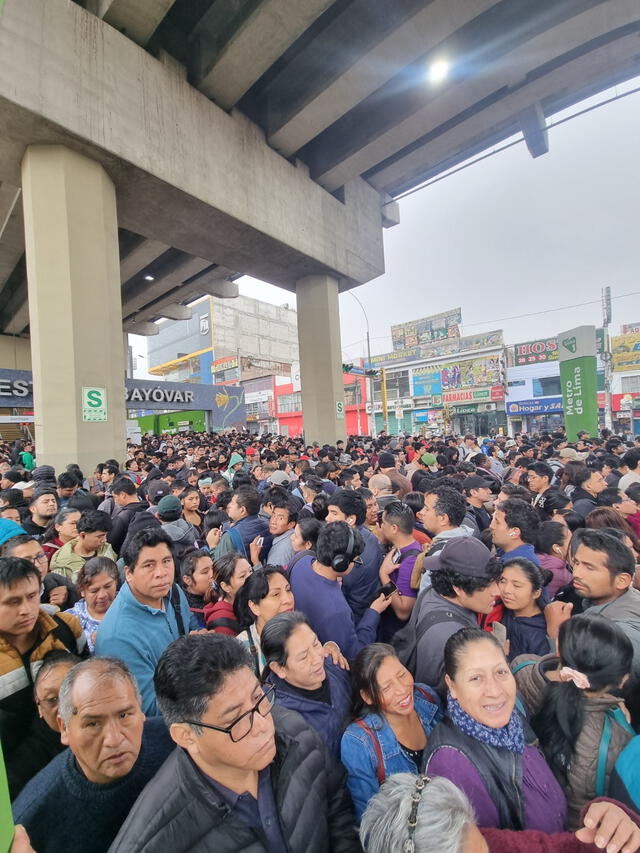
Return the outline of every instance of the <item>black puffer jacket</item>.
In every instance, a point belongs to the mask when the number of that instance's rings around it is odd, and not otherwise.
[[[265,842],[259,833],[232,815],[229,808],[202,776],[184,750],[176,749],[141,794],[111,847],[109,853],[228,853],[266,853]],[[344,770],[326,751],[318,735],[297,712],[275,706],[272,711],[276,728],[276,756],[271,767],[272,780],[282,833],[290,853],[362,853],[353,824],[351,801],[346,787]]]

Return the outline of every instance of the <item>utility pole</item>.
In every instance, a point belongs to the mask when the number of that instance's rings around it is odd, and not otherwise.
[[[375,434],[375,417],[373,403],[373,381],[370,374],[368,378],[367,396],[371,406],[371,415],[368,416],[368,434],[372,436]],[[366,325],[367,366],[368,370],[372,369],[370,346],[370,334],[368,317],[364,307],[359,299],[351,289],[348,293],[356,300],[364,314]]]
[[[605,427],[609,430],[613,430],[612,407],[611,389],[612,383],[612,361],[610,345],[609,328],[611,321],[611,290],[610,286],[606,286],[602,290],[603,332],[603,347],[602,358],[604,365],[605,395],[605,404],[604,413]]]
[[[380,372],[381,384],[381,397],[382,403],[383,425],[385,433],[389,434],[388,415],[388,409],[386,375],[386,369],[382,367]]]

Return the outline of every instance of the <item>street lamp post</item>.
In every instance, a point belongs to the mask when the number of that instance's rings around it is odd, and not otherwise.
[[[367,391],[369,403],[372,412],[368,415],[368,432],[372,437],[375,433],[375,418],[373,400],[373,382],[371,376],[368,376],[368,387]],[[356,300],[364,314],[366,325],[367,364],[367,369],[371,369],[370,334],[368,317],[363,305],[359,299],[351,289],[348,293]]]

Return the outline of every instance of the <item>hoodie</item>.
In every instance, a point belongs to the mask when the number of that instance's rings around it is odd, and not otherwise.
[[[630,586],[627,591],[617,598],[604,604],[592,605],[588,600],[584,601],[584,612],[588,615],[599,614],[617,623],[633,644],[634,654],[631,677],[630,690],[637,690],[640,685],[640,591]]]
[[[182,547],[195,547],[197,539],[197,530],[188,522],[182,518],[178,518],[177,520],[164,523],[162,528],[169,536],[176,545]]]
[[[223,474],[223,475],[231,485],[235,472],[233,469],[233,465],[240,463],[244,463],[243,457],[239,453],[235,452],[231,456],[229,462],[227,470]]]

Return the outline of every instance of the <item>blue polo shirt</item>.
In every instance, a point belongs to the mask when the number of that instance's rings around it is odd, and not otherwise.
[[[180,636],[174,609],[168,595],[163,601],[163,609],[157,609],[141,603],[134,596],[127,582],[122,587],[98,628],[94,652],[98,656],[110,656],[122,659],[129,667],[135,678],[142,697],[142,709],[147,717],[160,715],[156,702],[153,680],[154,671],[160,657],[169,644]],[[180,608],[185,632],[198,629],[197,619],[191,612],[183,591],[179,589]]]
[[[535,553],[534,546],[524,542],[522,545],[508,552],[505,552],[500,549],[498,551],[499,558],[502,563],[515,558],[525,558],[531,560],[535,565],[540,566],[539,559]]]

